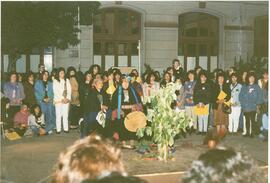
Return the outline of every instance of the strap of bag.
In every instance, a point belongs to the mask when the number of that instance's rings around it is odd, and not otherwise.
[[[122,86],[120,85],[118,89],[118,106],[117,115],[117,119],[120,119],[121,117],[121,106],[122,92]]]

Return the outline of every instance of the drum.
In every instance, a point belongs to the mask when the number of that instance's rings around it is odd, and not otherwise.
[[[126,129],[131,132],[136,132],[137,130],[145,127],[147,123],[147,119],[144,113],[139,111],[135,111],[130,113],[125,117],[124,124]]]

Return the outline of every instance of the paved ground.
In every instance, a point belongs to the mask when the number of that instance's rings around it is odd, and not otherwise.
[[[32,138],[26,138],[16,141],[2,140],[1,149],[1,176],[12,182],[25,183],[48,182],[47,178],[50,174],[54,164],[55,163],[59,153],[66,147],[73,143],[75,140],[79,139],[79,134],[76,132],[72,132],[68,134],[64,134],[47,136]],[[208,149],[202,145],[202,136],[194,135],[176,141],[176,147],[175,160],[166,163],[157,161],[141,159],[142,156],[131,150],[122,150],[124,163],[129,174],[134,175],[167,172],[178,172],[187,170],[193,160],[198,158],[199,154],[200,154]],[[244,138],[240,136],[227,136],[224,142],[224,145],[243,151],[247,151],[251,156],[257,160],[260,165],[267,165],[268,153],[268,142],[262,142],[257,139]]]

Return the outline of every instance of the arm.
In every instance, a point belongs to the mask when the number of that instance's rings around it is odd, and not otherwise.
[[[69,79],[66,79],[67,91],[67,99],[70,100],[71,100],[71,85]]]
[[[42,89],[40,84],[39,81],[36,81],[34,86],[35,94],[35,95],[37,102],[41,103],[44,97],[42,93]]]

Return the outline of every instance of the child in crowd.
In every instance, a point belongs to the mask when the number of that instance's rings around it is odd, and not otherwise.
[[[29,117],[28,118],[28,125],[32,131],[33,134],[36,135],[42,135],[46,134],[45,127],[45,125],[44,116],[39,105],[38,104],[34,104],[31,109],[31,113]]]

